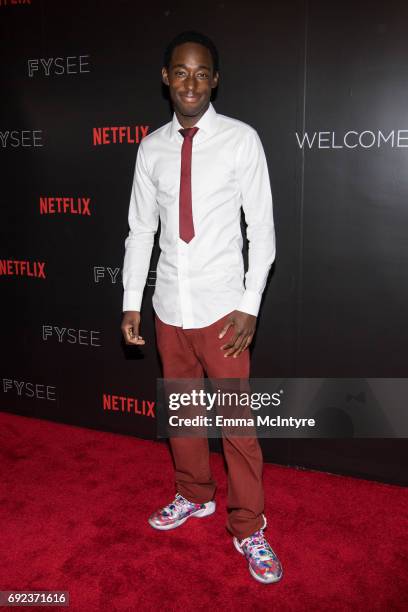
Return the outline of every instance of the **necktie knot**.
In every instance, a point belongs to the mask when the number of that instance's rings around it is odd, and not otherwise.
[[[193,127],[189,128],[183,128],[179,129],[179,131],[182,135],[184,138],[188,138],[192,139],[199,129],[198,127]]]

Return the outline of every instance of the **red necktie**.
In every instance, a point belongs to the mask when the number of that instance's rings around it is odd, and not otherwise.
[[[192,211],[191,176],[192,140],[199,128],[193,127],[191,128],[184,128],[179,130],[184,139],[181,151],[181,168],[180,185],[179,208],[179,234],[181,239],[188,243],[191,241],[195,234],[194,229]]]

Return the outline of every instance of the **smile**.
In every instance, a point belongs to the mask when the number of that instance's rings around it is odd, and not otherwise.
[[[197,96],[181,95],[181,98],[186,101],[191,102],[193,102],[199,99],[199,97]]]

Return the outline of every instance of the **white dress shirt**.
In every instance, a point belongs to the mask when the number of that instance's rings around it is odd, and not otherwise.
[[[161,227],[159,243],[161,251],[156,272],[156,283],[152,301],[155,312],[164,323],[187,328],[200,328],[211,324],[234,309],[257,316],[270,267],[275,258],[275,235],[272,198],[266,158],[257,132],[246,123],[217,113],[211,104],[196,125],[199,129],[193,139],[191,174],[192,206],[195,236],[188,244],[179,238],[179,200],[182,135],[177,131],[182,127],[174,113],[171,121],[143,138],[138,149],[132,186],[128,218],[130,230],[125,242],[125,253],[122,274],[124,291],[122,311],[140,311],[143,293],[147,278],[154,239],[160,217]],[[247,272],[244,277],[243,244],[240,220],[241,205],[244,211],[249,243]]]

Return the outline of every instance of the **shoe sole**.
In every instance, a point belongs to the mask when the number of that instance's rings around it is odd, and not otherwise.
[[[169,530],[174,529],[180,526],[187,521],[191,517],[197,518],[201,518],[212,515],[216,509],[216,503],[213,501],[211,501],[206,504],[205,508],[199,510],[179,520],[174,523],[167,525],[159,526],[154,523],[150,518],[148,520],[149,524],[154,528],[158,530]]]
[[[263,579],[253,570],[252,566],[248,563],[248,567],[249,571],[254,579],[255,579],[263,584],[268,584],[275,583],[279,581],[280,581],[283,576],[283,569],[281,574],[279,577],[267,580]],[[245,554],[241,547],[237,538],[233,536],[233,543],[236,549],[241,555],[245,556]]]

